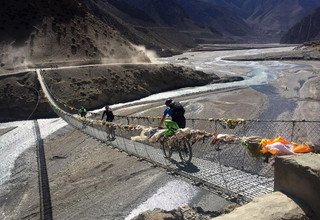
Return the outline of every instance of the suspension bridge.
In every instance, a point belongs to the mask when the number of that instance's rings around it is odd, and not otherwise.
[[[133,155],[175,173],[190,179],[198,184],[207,186],[214,190],[221,195],[243,201],[249,201],[254,197],[272,192],[273,190],[274,177],[272,163],[267,163],[261,158],[255,158],[249,154],[247,149],[239,143],[219,143],[212,145],[208,139],[203,139],[193,144],[192,147],[193,154],[192,163],[188,164],[182,164],[178,162],[167,161],[164,156],[159,143],[144,143],[132,141],[131,137],[139,134],[142,131],[129,125],[137,125],[158,126],[160,118],[116,116],[113,126],[115,127],[116,138],[111,140],[108,131],[109,124],[99,120],[91,119],[82,119],[62,109],[51,94],[48,86],[42,76],[40,70],[36,70],[38,78],[42,89],[51,106],[58,116],[65,120],[67,123],[100,141],[105,142],[125,152],[129,155]],[[229,129],[222,125],[218,120],[196,119],[187,119],[187,127],[195,129],[203,129],[212,133],[225,133],[234,134],[238,136],[250,136],[273,137],[280,135],[289,140],[293,140],[302,142],[307,141],[318,141],[318,135],[320,131],[320,121],[269,121],[249,120],[235,128]],[[177,154],[173,154],[173,161],[179,161]]]

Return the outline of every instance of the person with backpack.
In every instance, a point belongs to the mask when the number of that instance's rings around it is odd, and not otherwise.
[[[87,111],[82,105],[81,107],[78,111],[78,113],[80,116],[85,118],[87,113]]]
[[[160,122],[159,127],[162,127],[163,123],[167,116],[169,116],[173,119],[171,120],[175,122],[178,124],[179,128],[185,128],[186,124],[186,120],[184,114],[185,114],[185,110],[182,105],[178,102],[176,102],[171,99],[167,99],[165,102],[165,104],[167,107],[164,112],[163,116]]]
[[[107,104],[105,107],[105,111],[103,112],[101,120],[103,120],[103,119],[106,115],[106,121],[108,122],[112,122],[114,119],[114,115],[111,109]]]

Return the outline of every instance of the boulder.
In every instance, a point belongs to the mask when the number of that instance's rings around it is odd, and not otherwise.
[[[214,216],[220,215],[222,213],[216,212],[207,212],[198,207],[194,208],[187,205],[182,206],[175,209],[170,211],[166,211],[161,209],[156,209],[142,213],[132,219],[134,220],[208,220]]]
[[[307,154],[286,156],[276,158],[275,167],[275,184],[274,186],[275,190],[281,191],[289,195],[292,195],[300,200],[306,204],[311,208],[315,215],[315,219],[320,219],[320,154],[309,153],[311,154]]]
[[[293,200],[284,194],[280,192],[275,192],[270,194],[255,198],[252,202],[237,208],[229,214],[222,215],[212,219],[217,220],[243,220],[241,219],[250,220],[258,220],[256,219],[263,220],[305,220],[309,219],[304,211],[299,204],[298,204]]]
[[[136,217],[132,219],[134,220],[184,220],[179,216],[177,216],[174,212],[170,212],[159,209],[156,209],[152,211],[148,211],[140,214]]]

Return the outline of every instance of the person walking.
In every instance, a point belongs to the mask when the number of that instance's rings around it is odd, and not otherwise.
[[[165,102],[165,104],[167,107],[164,112],[163,116],[160,122],[159,127],[162,127],[163,123],[167,116],[170,116],[172,120],[178,124],[179,128],[185,128],[186,124],[186,120],[184,114],[185,114],[185,110],[182,105],[178,102],[176,102],[171,99],[167,99]]]
[[[101,120],[103,120],[106,115],[106,121],[109,122],[113,122],[114,118],[114,115],[111,109],[107,104],[105,107],[105,108],[104,112],[103,112]],[[107,124],[106,126],[107,138],[110,142],[111,141],[115,140],[115,128],[113,124]]]
[[[111,109],[107,104],[105,107],[105,108],[104,112],[103,112],[101,120],[103,120],[103,119],[106,115],[106,121],[108,122],[112,122],[114,119],[114,115]]]

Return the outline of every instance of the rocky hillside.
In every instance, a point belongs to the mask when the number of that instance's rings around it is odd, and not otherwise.
[[[280,42],[283,43],[301,43],[309,41],[320,40],[320,7],[319,7],[311,14],[305,17],[295,25],[282,37]]]
[[[284,0],[280,1],[276,0],[258,0],[260,1],[255,1],[256,7],[252,14],[247,18],[247,22],[252,26],[254,31],[261,40],[266,39],[272,40],[272,42],[278,42],[284,33],[298,21],[308,14],[315,8],[320,5],[320,1],[314,0],[310,0],[306,1],[302,0]]]
[[[223,5],[215,5],[209,2],[204,1],[192,0],[187,1],[179,0],[179,2],[183,8],[190,17],[193,20],[199,24],[206,26],[212,30],[216,30],[217,32],[222,34],[231,38],[237,39],[246,35],[250,32],[250,28],[242,18],[236,14],[230,9],[227,7],[223,7]]]
[[[151,61],[141,52],[116,30],[93,15],[89,11],[80,1],[74,0],[51,1],[49,0],[31,0],[27,2],[17,1],[2,1],[0,9],[1,16],[0,21],[0,29],[1,55],[0,60],[2,69],[11,69],[19,66],[43,63],[81,61],[86,62],[90,61],[97,62],[146,62]]]
[[[263,43],[264,42],[278,42],[282,36],[291,27],[317,7],[320,7],[320,1],[316,0],[280,0],[282,1],[276,0],[204,0],[213,4],[222,6],[226,8],[242,18],[250,26],[251,30],[242,40],[249,42]]]
[[[141,22],[135,23],[139,20],[143,20],[143,30],[150,33],[157,32],[161,37],[165,36],[166,41],[174,42],[175,36],[179,36],[180,40],[188,43],[184,45],[179,45],[180,47],[192,45],[191,37],[195,43],[222,42],[244,42],[255,43],[278,42],[283,34],[293,25],[320,5],[320,1],[314,0],[305,1],[299,0],[284,0],[280,1],[276,0],[176,0],[178,1],[168,0],[163,1],[157,0],[138,0],[134,1],[126,0],[99,0],[94,2],[102,2],[110,4],[129,16],[124,20],[138,28]],[[154,27],[161,28],[161,32],[156,31]],[[182,38],[181,33],[189,32]],[[167,27],[173,28],[169,34]],[[186,35],[190,41],[182,39],[187,39]],[[210,29],[211,33],[206,31]]]
[[[136,44],[140,45],[144,45],[149,49],[155,50],[160,55],[170,55],[178,53],[195,46],[199,43],[204,42],[230,42],[230,39],[225,37],[215,29],[206,25],[200,24],[190,18],[190,17],[180,4],[178,1],[170,0],[163,1],[157,0],[138,1],[120,0],[87,0],[86,5],[90,8],[92,13],[98,16],[102,20],[119,31],[131,41]]]

